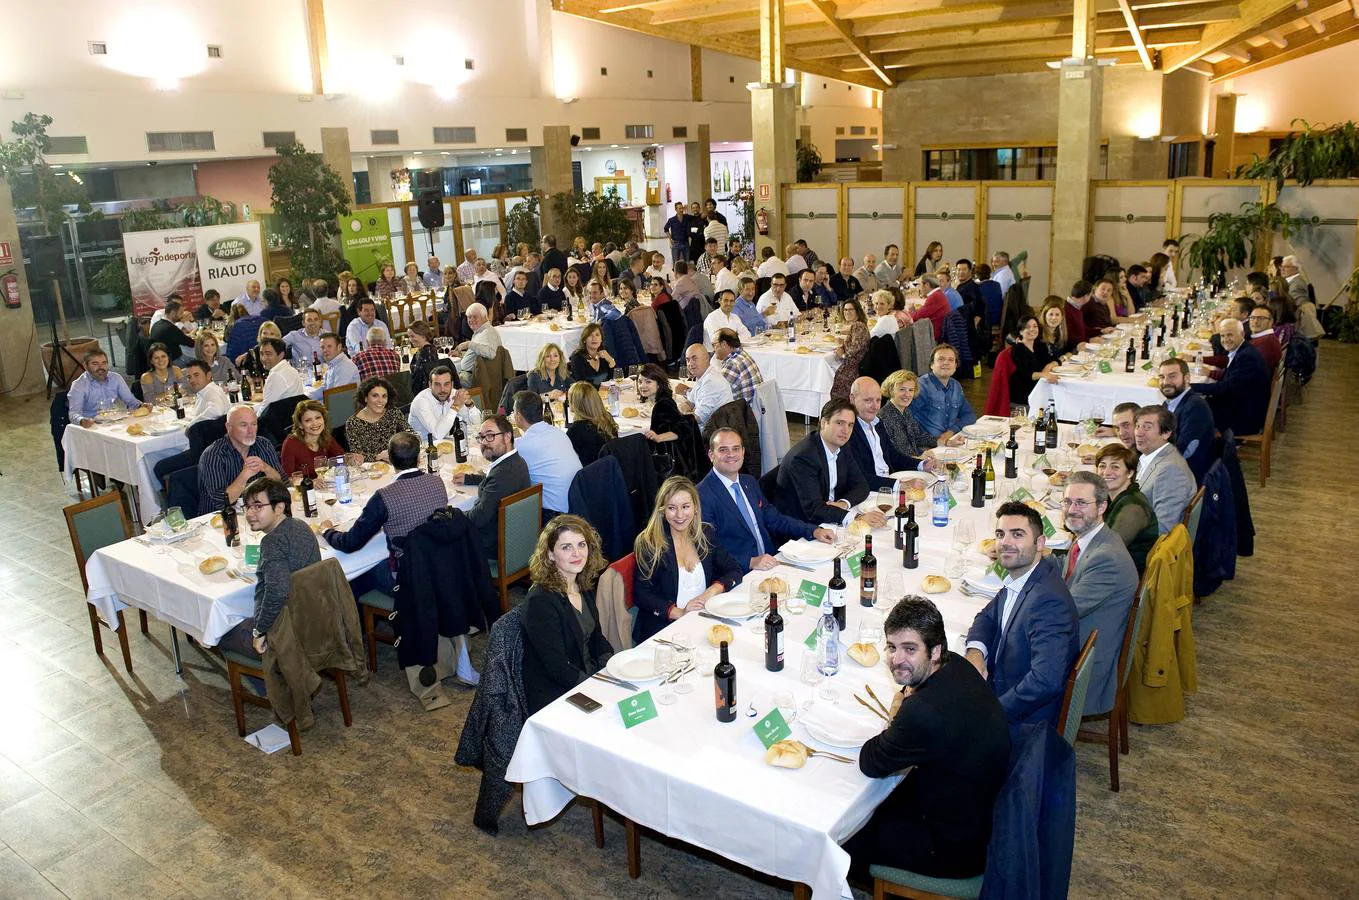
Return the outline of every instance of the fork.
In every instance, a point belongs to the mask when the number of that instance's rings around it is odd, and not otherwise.
[[[818,757],[823,757],[835,761],[845,763],[852,763],[855,761],[850,758],[809,747],[806,747],[806,751],[809,758]]]

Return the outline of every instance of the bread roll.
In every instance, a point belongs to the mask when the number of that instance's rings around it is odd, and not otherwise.
[[[935,594],[947,592],[952,589],[952,584],[947,578],[937,575],[927,575],[922,582],[922,592],[929,594]]]
[[[809,354],[813,351],[808,347],[804,345],[797,347],[795,352],[799,354]]]
[[[1147,379],[1146,385],[1150,387],[1159,388],[1161,383],[1159,375],[1153,375]]]
[[[228,564],[226,559],[221,556],[214,555],[206,558],[198,564],[199,571],[205,575],[210,575],[225,570]]]
[[[454,466],[453,471],[454,475],[469,475],[477,473],[475,467],[468,463],[459,463]]]
[[[925,488],[918,482],[910,482],[905,490],[905,497],[910,502],[918,502],[926,499],[927,495]]]
[[[150,415],[152,411],[150,404],[143,404],[132,411],[132,416],[137,417],[146,417]]]
[[[621,415],[626,418],[637,418],[641,417],[641,412],[635,407],[630,406],[622,408]]]
[[[852,538],[858,538],[870,534],[872,530],[872,526],[863,518],[857,518],[848,526],[848,535]]]
[[[720,623],[714,625],[709,629],[708,636],[709,643],[714,647],[718,647],[724,642],[731,644],[734,640],[734,632],[728,625]]]
[[[857,642],[850,645],[847,649],[847,653],[851,659],[863,666],[868,667],[876,666],[880,661],[881,657],[878,649],[874,644],[865,642]]]
[[[560,332],[560,325],[554,322],[549,325],[549,330],[553,332]]]
[[[1083,463],[1093,463],[1095,457],[1098,453],[1100,448],[1095,444],[1083,443],[1077,449],[1077,454]]]
[[[224,521],[222,515],[219,513],[214,513],[210,519],[209,524],[211,528],[216,529],[222,528]]]
[[[1048,478],[1049,483],[1054,486],[1061,487],[1067,484],[1069,477],[1068,473],[1060,471],[1054,471]]]
[[[143,426],[139,423],[133,423],[127,427],[126,432],[132,436],[140,436],[145,434]]]
[[[455,446],[453,442],[445,440],[436,443],[436,448],[439,454],[443,455],[448,454],[453,454],[455,451]]]
[[[1024,504],[1037,512],[1041,515],[1046,515],[1047,511],[1046,507],[1039,501],[1032,499],[1024,500]]]
[[[980,549],[983,554],[993,559],[997,558],[998,552],[998,548],[996,538],[985,538],[980,543]]]
[[[758,589],[769,593],[773,593],[783,596],[787,596],[790,591],[790,587],[786,580],[780,577],[775,576],[768,577],[759,582]]]
[[[765,755],[765,762],[771,766],[798,769],[804,766],[808,758],[807,747],[799,741],[786,739],[775,743],[768,748]]]

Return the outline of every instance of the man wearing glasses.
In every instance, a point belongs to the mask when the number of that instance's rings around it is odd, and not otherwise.
[[[466,514],[472,523],[474,531],[487,559],[497,559],[497,516],[500,499],[530,487],[529,471],[526,461],[515,451],[513,429],[509,420],[504,415],[491,415],[483,421],[476,436],[482,455],[491,464],[484,475],[454,474],[453,479],[455,484],[479,485],[479,490],[476,502]]]
[[[1076,606],[1080,628],[1079,640],[1082,646],[1092,631],[1098,629],[1091,677],[1083,715],[1105,714],[1113,708],[1117,683],[1117,663],[1127,625],[1128,612],[1138,583],[1136,566],[1121,538],[1104,524],[1103,517],[1109,502],[1107,486],[1101,477],[1091,472],[1072,472],[1061,503],[1067,529],[1074,537],[1063,567],[1063,575]]]

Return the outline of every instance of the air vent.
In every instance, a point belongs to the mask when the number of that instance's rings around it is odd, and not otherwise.
[[[866,127],[861,125],[857,125],[853,126],[850,126],[849,133],[856,136],[861,136],[866,134]]]
[[[222,59],[222,48],[218,45],[207,45],[207,54],[209,59]]]
[[[466,58],[464,61],[464,66],[465,70],[474,70],[475,66],[474,60],[470,58]]]
[[[394,145],[399,144],[399,133],[397,129],[375,129],[370,131],[370,140],[373,145]]]
[[[582,140],[590,140],[597,141],[601,139],[599,127],[583,127],[581,130],[581,136]]]
[[[649,68],[646,72],[646,77],[650,79],[654,77],[654,71]]]
[[[148,152],[214,151],[215,147],[214,133],[210,131],[200,132],[158,132],[146,134]]]
[[[600,72],[601,76],[608,76],[608,71],[607,67],[601,67]]]
[[[842,126],[837,126],[835,129],[835,134],[838,136],[845,134],[845,128]]]
[[[87,44],[90,55],[102,56],[108,53],[106,42],[98,41],[91,41]]]
[[[400,55],[393,55],[392,59],[395,66],[405,66],[405,60],[404,56]]]
[[[88,153],[88,142],[86,136],[53,136],[48,138],[50,143],[47,155],[75,155]]]
[[[476,127],[456,126],[458,127],[434,127],[433,132],[433,141],[437,144],[471,144],[476,142]]]
[[[870,135],[878,135],[879,131],[878,126],[871,126],[869,130]]]
[[[674,126],[672,129],[672,138],[687,138],[688,132],[687,126]]]
[[[630,140],[639,139],[651,139],[653,136],[653,125],[625,125],[625,137]]]
[[[289,146],[296,143],[296,133],[292,131],[265,131],[262,136],[263,146],[268,149],[276,149],[280,147]]]
[[[519,142],[527,142],[528,138],[528,130],[525,128],[506,128],[506,143]]]

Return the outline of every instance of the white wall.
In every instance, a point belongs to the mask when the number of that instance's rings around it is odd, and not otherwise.
[[[631,205],[645,204],[645,176],[642,166],[641,150],[639,147],[623,148],[611,148],[606,146],[585,150],[574,150],[573,160],[581,163],[582,189],[587,192],[594,190],[594,178],[599,177],[612,177],[605,166],[611,159],[616,165],[617,169],[623,170],[630,183],[630,199]]]
[[[1289,131],[1302,126],[1291,124],[1294,119],[1303,119],[1315,126],[1336,124],[1349,120],[1359,120],[1359,91],[1354,84],[1359,68],[1359,43],[1350,42],[1269,68],[1214,84],[1211,94],[1238,93],[1235,127],[1238,133],[1261,131]],[[1215,102],[1209,102],[1210,118],[1215,117]]]

